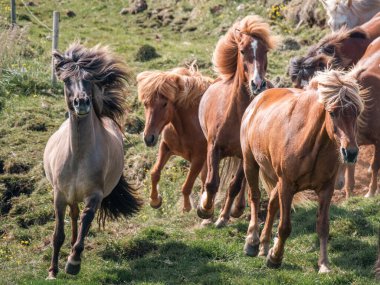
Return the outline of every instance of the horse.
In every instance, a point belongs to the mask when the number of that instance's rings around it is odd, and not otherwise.
[[[254,99],[245,112],[242,121],[240,135],[243,157],[243,165],[250,192],[251,218],[243,251],[250,256],[267,256],[267,266],[271,268],[278,268],[282,262],[285,242],[291,231],[290,213],[293,196],[298,192],[308,189],[313,189],[317,193],[319,205],[318,213],[317,230],[320,241],[319,273],[329,272],[327,252],[327,244],[329,232],[329,207],[334,190],[334,185],[340,163],[356,163],[359,150],[356,141],[355,132],[358,116],[363,109],[363,105],[360,88],[353,76],[339,71],[330,70],[317,75],[311,82],[306,90],[290,88],[275,88],[266,90]],[[268,192],[269,199],[268,210],[264,228],[259,240],[259,229],[258,214],[260,199],[259,176]],[[280,218],[278,229],[278,236],[273,247],[269,250],[272,226],[279,208]]]
[[[378,37],[380,36],[380,13],[377,13],[371,20],[360,26],[352,29],[343,28],[324,37],[315,45],[310,48],[305,56],[292,58],[289,65],[288,72],[295,88],[302,88],[307,85],[309,81],[317,71],[321,71],[328,67],[333,68],[349,69],[360,60],[360,59],[364,54],[369,44]]]
[[[236,196],[243,187],[245,182],[241,158],[242,157],[239,134],[241,119],[245,110],[252,98],[269,87],[269,83],[265,78],[267,67],[267,52],[275,47],[275,39],[271,34],[269,25],[256,15],[250,15],[236,22],[218,42],[213,55],[213,61],[214,67],[219,76],[219,80],[209,86],[201,100],[199,108],[199,120],[204,134],[207,140],[207,176],[205,186],[197,210],[198,216],[204,219],[210,218],[214,211],[214,200],[220,184],[219,163],[222,158],[231,157],[236,157],[240,159],[234,177],[227,190],[225,205],[216,223],[217,227],[225,225],[229,218],[231,205]]]
[[[53,237],[53,253],[49,270],[48,279],[53,279],[57,277],[59,252],[65,238],[64,229],[65,212],[68,205],[70,209],[72,235],[71,242],[72,250],[65,267],[66,273],[74,275],[79,273],[81,262],[81,254],[84,248],[84,239],[98,210],[98,222],[104,226],[106,218],[115,220],[121,217],[129,217],[138,211],[142,203],[135,190],[126,181],[123,175],[124,164],[123,143],[121,125],[125,111],[125,101],[127,93],[126,82],[129,77],[129,73],[124,63],[106,47],[98,46],[87,48],[77,43],[72,43],[64,53],[53,51],[55,72],[58,78],[64,82],[64,91],[69,117],[49,139],[44,152],[44,169],[47,177],[54,190],[55,225]],[[83,201],[85,205],[81,217],[81,223],[78,231],[79,203]]]
[[[151,179],[152,187],[150,195],[150,205],[154,208],[159,208],[162,203],[162,197],[158,193],[158,185],[162,169],[172,155],[179,155],[190,162],[190,168],[185,181],[182,187],[183,201],[183,211],[187,212],[191,210],[190,196],[195,180],[205,165],[207,149],[207,143],[202,131],[198,118],[199,103],[202,96],[208,87],[213,81],[211,78],[204,76],[193,67],[188,68],[178,68],[168,71],[145,71],[137,75],[138,95],[139,99],[144,105],[146,125],[144,131],[144,142],[149,147],[156,145],[160,134],[162,133],[162,139],[159,146],[158,158],[151,172]],[[204,184],[206,171],[203,171],[201,177],[202,183]]]
[[[359,121],[357,135],[358,145],[374,145],[375,149],[374,154],[369,171],[371,172],[371,179],[368,192],[366,193],[365,197],[372,197],[376,194],[380,193],[377,186],[377,178],[380,167],[380,123],[378,118],[380,105],[380,99],[378,95],[378,91],[380,87],[380,52],[380,37],[379,37],[369,45],[364,55],[351,72],[355,78],[367,91],[364,110],[359,118]],[[350,197],[354,188],[355,182],[354,175],[355,167],[348,167],[346,173],[346,185],[345,189],[346,193],[346,197]]]
[[[347,1],[339,0],[320,0],[326,11],[328,16],[328,24],[332,31],[336,31],[343,27],[353,28],[362,24],[370,20],[376,13],[380,11],[380,2],[377,0],[345,0]]]

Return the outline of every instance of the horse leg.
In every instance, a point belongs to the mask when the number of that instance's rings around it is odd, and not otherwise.
[[[371,164],[371,181],[369,186],[369,190],[367,194],[364,196],[367,198],[372,197],[375,195],[377,188],[377,179],[378,173],[380,166],[380,147],[379,147],[375,145],[375,151]]]
[[[327,252],[327,245],[329,233],[329,211],[331,199],[334,191],[334,186],[333,182],[329,182],[323,189],[317,193],[318,195],[319,206],[318,210],[317,227],[317,231],[320,241],[320,255],[318,263],[319,267],[319,273],[326,273],[330,272],[328,259]]]
[[[79,209],[78,204],[72,204],[74,205],[70,205],[70,213],[72,230],[71,245],[72,246],[74,246],[75,243],[78,235],[78,227]]]
[[[85,207],[82,213],[81,218],[81,223],[77,239],[73,247],[72,246],[72,251],[68,258],[65,269],[66,273],[74,275],[78,274],[80,270],[81,258],[81,254],[84,249],[84,240],[90,228],[91,224],[100,205],[102,195],[98,192],[85,199]]]
[[[243,179],[239,193],[236,198],[233,205],[231,212],[231,216],[234,218],[238,218],[242,216],[246,207],[245,193],[245,189],[247,182],[244,176]]]
[[[207,152],[207,165],[208,173],[205,185],[206,191],[203,191],[197,211],[198,216],[203,219],[208,219],[213,216],[214,208],[214,203],[215,195],[218,189],[220,181],[219,170],[220,152],[218,148],[211,144],[209,144]]]
[[[251,256],[257,256],[259,248],[259,223],[258,214],[260,202],[261,193],[259,187],[259,167],[257,163],[254,159],[252,154],[248,153],[244,158],[243,165],[244,163],[244,171],[249,187],[249,194],[248,196],[250,205],[251,213],[250,221],[249,226],[247,231],[247,235],[244,247],[244,251],[246,255]]]
[[[277,186],[271,191],[268,206],[268,210],[266,219],[265,223],[260,239],[260,249],[259,256],[267,256],[269,250],[270,242],[272,231],[274,220],[279,209],[279,197],[278,193]]]
[[[345,185],[345,173],[347,166],[346,164],[341,164],[339,167],[337,177],[336,179],[334,188],[337,190],[341,190]]]
[[[215,224],[216,227],[219,228],[224,227],[227,223],[229,221],[231,209],[235,198],[239,192],[242,187],[242,182],[244,179],[244,172],[242,164],[242,160],[241,162],[240,160],[238,168],[230,184],[226,194],[226,200],[224,204],[222,212],[221,212],[219,217]]]
[[[203,160],[195,160],[191,162],[190,168],[187,176],[182,188],[182,192],[184,200],[184,204],[183,209],[184,212],[189,212],[191,209],[190,195],[195,181],[198,175],[202,169],[204,162]]]
[[[166,143],[165,142],[161,142],[159,149],[158,158],[151,172],[151,177],[152,187],[150,195],[150,206],[153,208],[157,209],[161,207],[162,203],[162,199],[161,195],[158,194],[158,183],[160,179],[161,172],[171,155],[171,153]]]
[[[205,183],[207,176],[207,163],[204,163],[203,167],[200,174],[201,179],[202,183],[202,186],[201,193],[203,193],[205,187]],[[208,226],[213,224],[213,217],[212,217],[208,219],[202,219],[201,226],[204,227]]]
[[[290,217],[291,213],[291,207],[292,201],[294,194],[292,193],[293,189],[288,185],[287,186],[281,178],[277,185],[278,194],[279,196],[280,216],[280,220],[278,228],[278,237],[275,242],[274,246],[269,250],[267,257],[267,266],[271,268],[279,268],[281,265],[283,257],[285,243],[291,232],[291,221]]]
[[[54,194],[55,220],[55,227],[53,237],[53,253],[47,279],[55,279],[58,272],[58,266],[59,252],[63,243],[65,238],[64,229],[64,223],[65,213],[67,205],[66,199],[62,193],[55,189]]]
[[[346,184],[345,190],[346,194],[346,199],[347,199],[352,196],[352,193],[355,186],[355,165],[351,164],[346,166],[346,174],[345,178]]]

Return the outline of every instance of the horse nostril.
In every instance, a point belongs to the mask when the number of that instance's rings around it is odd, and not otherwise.
[[[341,151],[344,158],[348,157],[347,156],[347,152],[345,148],[341,148]]]
[[[261,89],[265,89],[267,85],[267,82],[264,80],[263,80],[261,85]]]
[[[251,86],[253,90],[256,90],[257,89],[257,85],[255,84],[253,80],[251,80]]]
[[[341,149],[344,160],[350,163],[355,163],[357,159],[358,153],[359,151],[357,147],[348,149],[343,148]]]
[[[85,103],[86,105],[90,105],[90,100],[87,96],[85,99]]]
[[[79,106],[79,100],[80,99],[76,98],[74,100],[74,106],[77,107]]]

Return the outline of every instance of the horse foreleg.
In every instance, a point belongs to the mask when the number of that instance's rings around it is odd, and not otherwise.
[[[278,228],[278,237],[275,242],[274,246],[270,249],[267,258],[267,266],[271,268],[276,268],[280,267],[282,262],[284,250],[285,243],[291,232],[291,221],[290,217],[291,213],[291,208],[292,200],[294,195],[292,187],[288,185],[281,179],[279,180],[277,190],[278,188],[280,211],[280,220]]]
[[[231,216],[234,218],[238,218],[242,216],[246,207],[245,193],[245,189],[247,182],[244,176],[238,196],[235,199],[231,212]]]
[[[207,152],[207,168],[208,172],[205,185],[205,191],[203,191],[197,211],[198,216],[203,219],[208,219],[213,216],[214,208],[214,203],[215,195],[218,189],[220,181],[219,172],[219,168],[220,154],[219,149],[214,146],[215,145],[209,144]]]
[[[162,198],[158,193],[158,183],[160,179],[161,172],[171,155],[171,153],[166,143],[162,141],[159,148],[158,159],[153,168],[151,172],[151,177],[152,187],[150,195],[150,203],[151,207],[157,209],[161,207],[162,203]]]
[[[334,191],[334,186],[333,182],[329,182],[318,194],[318,199],[319,203],[317,223],[317,231],[320,241],[320,255],[318,263],[319,267],[319,273],[326,273],[330,271],[328,264],[329,264],[328,260],[327,251],[327,245],[329,233],[329,211],[331,199]]]
[[[204,160],[196,160],[191,162],[190,168],[188,174],[184,183],[182,187],[182,192],[184,200],[183,211],[188,213],[191,209],[190,195],[195,181],[202,168],[204,164]]]
[[[265,223],[260,239],[260,249],[259,256],[267,256],[269,250],[270,242],[272,231],[274,220],[278,211],[279,207],[279,197],[278,193],[277,186],[271,191],[268,207],[267,215]]]
[[[242,164],[242,160],[241,162],[240,160],[238,168],[230,184],[226,194],[226,198],[222,212],[221,212],[219,217],[215,224],[216,227],[219,228],[224,226],[228,223],[233,202],[234,202],[235,198],[241,189],[243,184],[242,182],[244,178],[244,172]]]
[[[67,204],[66,200],[63,195],[59,191],[55,190],[54,193],[55,220],[55,227],[53,237],[53,253],[47,279],[55,279],[58,272],[58,266],[59,252],[63,243],[65,238],[64,229],[64,221],[66,208]]]
[[[70,213],[72,230],[71,245],[73,247],[77,239],[78,233],[78,227],[79,209],[78,204],[72,204],[74,205],[70,205]]]
[[[366,198],[373,197],[375,194],[377,190],[377,179],[378,173],[380,166],[380,147],[375,145],[375,151],[372,162],[371,163],[371,181],[369,186],[369,190],[367,194],[365,196]]]
[[[81,218],[81,224],[79,229],[79,233],[76,241],[73,247],[72,246],[72,251],[68,258],[65,269],[66,273],[74,275],[78,274],[80,270],[81,260],[81,254],[84,249],[84,240],[90,228],[91,224],[100,205],[101,201],[101,194],[98,192],[85,200],[85,207],[82,213]]]
[[[246,239],[244,247],[244,251],[246,255],[253,256],[257,256],[259,248],[259,227],[258,214],[260,202],[261,193],[259,187],[259,167],[253,157],[251,153],[244,156],[244,172],[248,183],[249,189],[249,200],[251,212],[251,216]]]
[[[347,199],[352,196],[352,193],[355,186],[355,165],[351,164],[346,166],[345,178],[346,186],[345,185],[346,199]]]

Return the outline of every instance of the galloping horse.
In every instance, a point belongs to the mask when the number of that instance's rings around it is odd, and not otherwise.
[[[213,62],[220,79],[210,86],[202,98],[199,109],[199,120],[207,141],[207,176],[205,186],[198,208],[198,216],[202,218],[210,218],[213,214],[215,196],[220,183],[219,168],[219,163],[222,158],[234,156],[240,158],[242,157],[239,134],[241,119],[246,108],[254,96],[260,93],[268,87],[265,78],[267,67],[267,52],[275,46],[275,39],[270,35],[270,26],[257,16],[248,16],[233,25],[226,34],[219,41],[213,55]],[[231,205],[235,197],[242,187],[244,174],[241,161],[239,163],[236,173],[227,191],[225,204],[216,225],[222,227],[229,219]]]
[[[162,133],[162,139],[159,148],[158,158],[151,172],[152,189],[150,196],[150,205],[154,208],[159,208],[162,203],[162,197],[158,194],[157,187],[160,177],[161,172],[171,155],[178,155],[189,161],[191,165],[186,179],[182,187],[182,192],[184,201],[182,210],[187,212],[191,210],[190,195],[196,178],[201,171],[205,164],[207,149],[207,143],[199,123],[198,115],[199,103],[202,96],[213,80],[210,78],[203,76],[192,67],[190,69],[184,68],[177,68],[167,72],[155,71],[146,71],[141,73],[137,76],[139,100],[144,103],[146,123],[144,133],[144,140],[147,146],[153,146],[157,143],[159,135]],[[206,172],[204,170],[200,178],[204,184]]]
[[[368,192],[364,197],[371,197],[380,192],[377,187],[377,178],[380,167],[380,121],[379,116],[380,100],[379,96],[380,84],[380,36],[368,46],[366,53],[351,72],[354,77],[362,86],[368,90],[367,93],[365,103],[365,107],[359,119],[357,138],[359,145],[374,145],[374,155],[370,165],[371,179]],[[351,195],[355,185],[354,175],[355,167],[348,167],[346,175],[346,196],[349,197]]]
[[[343,27],[353,28],[362,24],[370,20],[376,13],[380,11],[380,2],[377,0],[349,0],[345,1],[341,0],[320,0],[324,7],[326,11],[329,18],[328,20],[328,24],[333,31],[336,31]]]
[[[358,62],[365,52],[369,44],[378,37],[380,36],[380,13],[377,13],[371,20],[364,24],[351,30],[343,29],[326,36],[319,41],[320,42],[310,48],[306,56],[293,58],[291,59],[288,72],[295,87],[298,88],[303,88],[314,75],[317,71],[321,71],[328,67],[344,69],[348,69]]]
[[[81,254],[84,248],[84,239],[99,208],[98,222],[104,224],[106,218],[116,219],[120,217],[128,217],[137,212],[142,202],[136,195],[134,190],[126,182],[123,175],[124,162],[122,133],[120,127],[125,111],[126,81],[128,77],[128,73],[123,62],[114,55],[105,47],[96,46],[89,49],[75,42],[62,54],[56,51],[53,54],[55,62],[55,70],[58,78],[64,81],[64,91],[69,117],[50,138],[46,146],[44,154],[44,167],[46,175],[54,190],[54,202],[56,223],[53,238],[53,253],[48,279],[55,278],[58,272],[58,262],[59,252],[65,238],[64,229],[64,221],[66,208],[69,204],[72,229],[71,250],[65,269],[68,274],[76,274],[80,272]],[[78,232],[79,202],[85,202],[85,207],[81,216],[81,224]]]
[[[359,86],[354,78],[339,71],[330,70],[316,76],[306,90],[278,88],[267,90],[254,99],[244,114],[240,133],[244,164],[244,170],[250,189],[251,219],[244,248],[247,255],[254,256],[258,255],[267,256],[267,266],[272,267],[279,267],[282,263],[285,242],[291,231],[290,211],[293,197],[297,192],[307,189],[314,189],[318,196],[319,205],[317,227],[320,243],[319,272],[328,272],[327,242],[329,233],[329,206],[334,190],[334,184],[338,169],[341,160],[347,163],[355,163],[358,155],[358,147],[356,143],[355,133],[357,118],[363,107]],[[268,214],[260,240],[259,235],[258,210],[260,202],[259,173],[269,194]],[[280,220],[278,228],[278,238],[270,251],[269,245],[274,218],[280,207]]]

